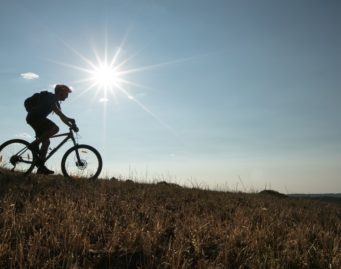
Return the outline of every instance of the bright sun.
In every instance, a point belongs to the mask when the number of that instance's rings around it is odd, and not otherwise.
[[[96,86],[103,89],[108,89],[110,88],[117,87],[119,82],[119,74],[117,70],[112,66],[105,62],[104,63],[100,63],[99,65],[94,67],[90,72],[91,76],[91,79]]]
[[[187,59],[179,60],[135,68],[127,69],[126,64],[136,55],[131,55],[123,59],[119,60],[122,49],[118,48],[112,58],[108,57],[106,49],[105,48],[104,59],[100,58],[98,52],[95,50],[95,62],[79,53],[77,50],[66,44],[69,48],[85,62],[88,66],[79,66],[63,63],[58,63],[63,65],[85,73],[86,77],[76,82],[79,83],[85,83],[89,84],[79,95],[78,97],[90,91],[94,90],[95,94],[93,99],[97,99],[100,103],[108,103],[112,98],[110,97],[116,98],[116,93],[121,93],[136,104],[166,128],[173,132],[171,128],[161,120],[142,103],[130,93],[127,88],[128,86],[146,88],[142,85],[137,84],[127,79],[126,76],[130,74],[167,65],[184,61]],[[109,46],[106,43],[106,48]]]
[[[109,102],[111,98],[107,95],[109,94],[115,99],[118,92],[124,95],[129,99],[133,101],[149,113],[153,114],[145,107],[132,95],[128,89],[131,87],[146,88],[145,86],[137,84],[127,78],[131,74],[172,64],[186,61],[190,59],[180,59],[168,62],[127,69],[127,63],[137,55],[135,54],[122,58],[121,54],[123,50],[121,47],[117,48],[113,56],[109,55],[107,51],[108,43],[105,44],[104,57],[100,57],[99,53],[95,50],[95,59],[93,60],[84,56],[78,51],[66,43],[64,44],[83,60],[86,64],[86,66],[79,66],[65,63],[55,62],[57,63],[85,73],[87,75],[82,79],[75,82],[78,83],[86,83],[88,84],[86,88],[82,90],[80,96],[90,91],[95,91],[95,97],[101,95],[98,100],[104,103]],[[123,39],[122,44],[126,41]]]
[[[82,91],[81,95],[82,95],[89,91],[94,90],[96,94],[94,96],[103,95],[99,98],[100,102],[109,102],[108,94],[110,94],[115,98],[117,92],[121,92],[129,98],[130,95],[126,89],[125,89],[124,85],[132,83],[124,78],[125,74],[133,72],[130,70],[125,70],[124,65],[129,59],[124,59],[118,63],[119,56],[122,50],[119,47],[112,58],[108,57],[106,49],[103,58],[100,57],[97,51],[95,51],[95,60],[92,60],[82,55],[75,49],[70,48],[88,65],[84,67],[67,64],[62,64],[72,68],[81,71],[87,75],[84,78],[76,82],[79,83],[87,83],[88,87]]]

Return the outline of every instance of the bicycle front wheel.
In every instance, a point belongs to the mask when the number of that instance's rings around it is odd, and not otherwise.
[[[29,143],[27,141],[20,139],[14,139],[6,142],[0,145],[0,168],[3,169],[28,174],[34,169],[35,163],[35,156],[32,151],[29,147]]]
[[[65,177],[72,178],[81,178],[96,179],[101,172],[102,168],[102,160],[101,156],[98,151],[94,148],[88,145],[77,145],[67,150],[62,159],[61,166],[62,172]]]

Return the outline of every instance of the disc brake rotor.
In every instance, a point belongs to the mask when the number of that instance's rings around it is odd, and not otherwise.
[[[76,165],[78,169],[82,170],[86,169],[87,165],[87,162],[86,161],[81,159],[78,163],[78,161],[76,161]]]

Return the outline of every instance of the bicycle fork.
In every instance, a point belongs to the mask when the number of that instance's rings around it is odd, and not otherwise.
[[[83,161],[81,159],[78,148],[77,149],[77,144],[75,139],[73,135],[72,134],[71,138],[73,142],[75,148],[76,158],[76,165],[78,168],[82,168],[84,165]]]

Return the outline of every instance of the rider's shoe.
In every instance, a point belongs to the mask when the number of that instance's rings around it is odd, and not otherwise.
[[[38,166],[37,174],[41,174],[46,175],[54,174],[54,171],[50,170],[44,165],[39,167]]]

